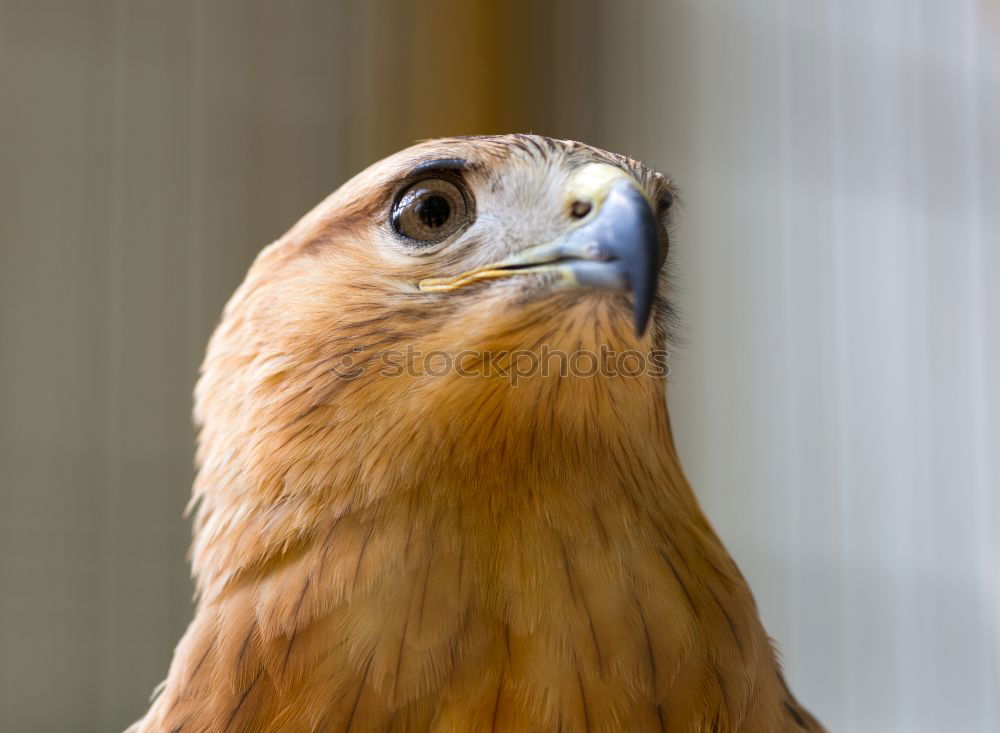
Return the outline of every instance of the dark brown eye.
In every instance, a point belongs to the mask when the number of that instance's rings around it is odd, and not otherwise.
[[[411,185],[398,200],[392,212],[392,223],[398,233],[408,238],[421,243],[431,243],[441,241],[457,231],[468,222],[469,216],[468,207],[466,198],[456,184],[444,179],[427,179]]]

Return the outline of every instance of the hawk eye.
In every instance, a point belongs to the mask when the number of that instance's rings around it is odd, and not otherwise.
[[[426,179],[411,185],[399,198],[392,211],[392,224],[396,231],[403,236],[421,243],[434,243],[446,238],[460,229],[470,219],[466,197],[454,182],[443,179]]]

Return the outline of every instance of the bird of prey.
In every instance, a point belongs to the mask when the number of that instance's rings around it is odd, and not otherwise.
[[[176,733],[430,731],[605,731],[693,733],[764,733],[823,730],[790,693],[746,582],[703,514],[681,468],[668,421],[662,358],[671,324],[667,267],[673,187],[669,179],[634,160],[578,143],[529,135],[429,140],[391,156],[351,179],[258,256],[211,337],[195,396],[200,428],[192,558],[198,605],[156,699],[130,731]]]

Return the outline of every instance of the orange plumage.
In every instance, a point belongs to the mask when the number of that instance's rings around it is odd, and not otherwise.
[[[258,257],[211,340],[196,394],[196,417],[201,425],[192,560],[199,595],[196,615],[179,644],[163,689],[134,731],[360,731],[668,731],[716,733],[822,730],[789,694],[745,581],[705,519],[681,469],[670,434],[663,375],[530,374],[511,385],[510,353],[545,347],[565,353],[663,349],[668,315],[661,263],[667,252],[670,182],[636,162],[576,143],[530,136],[427,141],[382,161],[348,182]],[[427,292],[419,283],[469,272],[559,238],[601,214],[605,181],[580,182],[586,166],[616,180],[612,167],[649,201],[657,222],[658,272],[650,325],[640,337],[632,328],[628,295],[567,285],[578,260],[557,259],[533,272],[512,266],[450,290]],[[441,225],[460,208],[465,219],[441,241],[419,242],[398,233],[411,218],[419,233]],[[445,205],[418,192],[414,209],[399,196],[415,183],[443,193]],[[450,369],[430,368],[434,351],[456,357]]]

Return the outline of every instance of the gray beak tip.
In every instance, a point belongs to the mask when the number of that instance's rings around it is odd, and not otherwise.
[[[620,200],[612,202],[612,211],[618,214],[611,247],[624,270],[633,301],[633,317],[636,336],[641,337],[646,331],[652,313],[659,276],[659,241],[657,224],[650,205],[640,191],[633,186],[619,186],[610,195]]]

